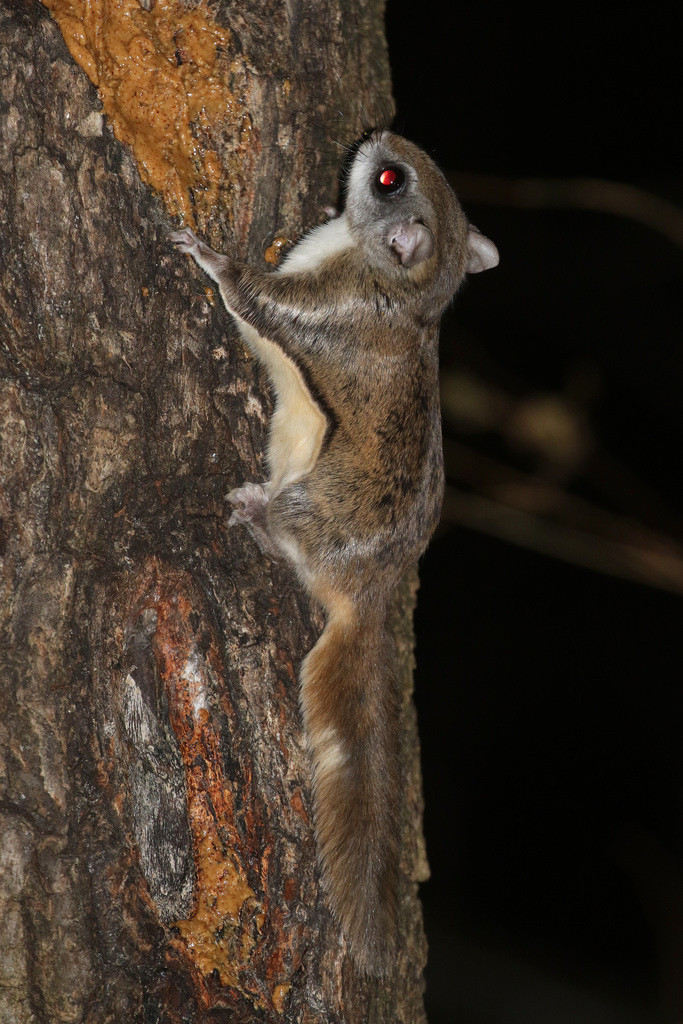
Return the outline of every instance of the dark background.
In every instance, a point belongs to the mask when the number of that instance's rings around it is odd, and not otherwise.
[[[538,552],[451,522],[443,524],[424,561],[418,612],[417,693],[426,799],[425,822],[432,878],[423,890],[430,955],[427,1002],[430,1024],[584,1024],[683,1021],[683,701],[679,676],[683,597]],[[444,374],[466,372],[516,403],[544,393],[559,396],[587,426],[587,451],[562,473],[512,443],[501,429],[466,430],[445,415],[444,432],[479,454],[554,483],[600,508],[681,542],[680,448],[683,371],[680,319],[683,250],[660,233],[629,218],[577,208],[528,210],[505,201],[474,203],[463,197],[469,216],[500,247],[501,267],[469,280],[441,329]],[[636,14],[575,6],[475,5],[388,0],[387,25],[399,131],[423,145],[449,172],[511,177],[592,178],[628,183],[683,207],[680,65],[683,23],[672,6],[644,5]],[[462,478],[457,453],[447,466],[452,485],[476,493]]]

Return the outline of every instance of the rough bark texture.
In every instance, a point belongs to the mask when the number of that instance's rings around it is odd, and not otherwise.
[[[132,156],[105,125],[95,88],[71,58],[56,24],[37,0],[0,5],[0,566],[0,1024],[263,1021],[422,1022],[422,970],[425,952],[416,882],[427,873],[421,839],[421,793],[414,714],[410,698],[414,581],[407,581],[396,604],[395,625],[404,682],[407,793],[401,947],[391,976],[381,983],[358,977],[320,890],[311,820],[310,772],[297,706],[297,667],[322,625],[287,566],[263,558],[245,530],[226,530],[223,494],[246,479],[260,479],[270,400],[264,380],[195,268],[166,243],[174,224],[157,195],[141,182]],[[253,0],[215,8],[250,59],[245,89],[259,142],[226,202],[218,228],[226,248],[258,265],[276,235],[294,237],[334,199],[338,152],[331,136],[354,137],[370,95],[389,96],[380,2]]]

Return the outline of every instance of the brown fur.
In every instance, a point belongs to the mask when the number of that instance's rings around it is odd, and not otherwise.
[[[383,973],[395,944],[397,931],[397,890],[401,827],[402,784],[399,757],[399,707],[392,646],[385,630],[383,609],[355,606],[348,617],[332,614],[318,643],[308,655],[301,668],[301,704],[314,767],[315,821],[322,876],[332,905],[348,937],[358,966],[369,973]]]
[[[386,630],[386,604],[404,573],[422,554],[439,518],[444,486],[438,386],[438,336],[440,317],[467,270],[492,266],[493,243],[473,234],[453,192],[432,160],[408,141],[381,131],[362,144],[350,169],[346,212],[338,222],[331,222],[304,238],[280,273],[265,274],[216,254],[186,229],[171,238],[216,280],[227,308],[236,318],[244,338],[268,369],[277,395],[268,454],[271,479],[265,486],[250,484],[229,495],[236,509],[232,520],[247,524],[264,551],[284,553],[328,615],[325,631],[301,667],[301,707],[313,765],[316,831],[324,886],[360,969],[377,975],[386,969],[397,937],[402,788],[399,752],[400,723],[394,651]],[[385,165],[403,168],[406,184],[401,193],[387,199],[372,184]],[[420,248],[403,260],[395,239],[409,234],[417,224]]]

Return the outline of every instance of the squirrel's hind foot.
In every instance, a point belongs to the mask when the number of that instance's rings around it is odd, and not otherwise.
[[[268,496],[263,485],[254,483],[248,483],[232,490],[226,496],[226,501],[234,507],[228,523],[230,527],[240,524],[245,525],[263,553],[274,559],[279,559],[281,555],[268,532],[267,515],[269,500]]]

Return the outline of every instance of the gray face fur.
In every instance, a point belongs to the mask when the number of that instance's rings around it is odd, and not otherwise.
[[[346,212],[351,232],[364,249],[369,263],[386,272],[414,268],[436,256],[453,294],[465,272],[476,272],[496,265],[498,258],[496,246],[469,225],[455,195],[440,170],[425,153],[413,144],[386,131],[376,131],[359,147],[350,170],[347,187]],[[388,170],[397,178],[397,188],[388,189],[382,185],[381,175]]]
[[[455,215],[465,230],[464,217],[450,188],[438,169],[424,153],[406,141],[379,130],[361,144],[354,159],[348,179],[346,209],[350,230],[364,248],[369,262],[384,270],[401,267],[413,267],[434,256],[443,257],[439,250],[439,208],[445,221]],[[389,191],[381,185],[382,172],[395,176],[397,188]]]

